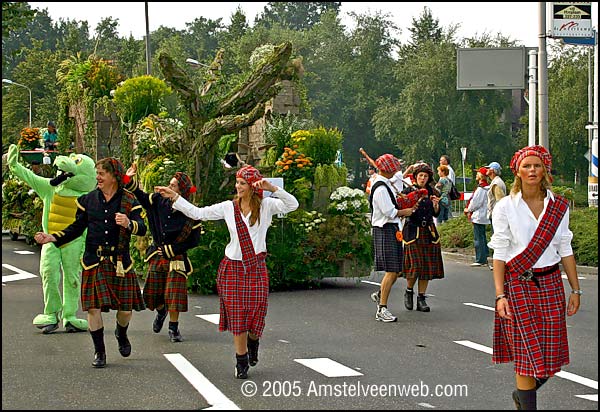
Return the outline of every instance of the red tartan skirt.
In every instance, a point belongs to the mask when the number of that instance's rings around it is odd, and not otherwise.
[[[187,312],[188,308],[187,279],[183,274],[173,271],[169,271],[170,260],[157,255],[150,258],[148,273],[144,287],[143,294],[145,304],[148,309],[153,310],[165,303],[169,311]],[[183,256],[179,255],[173,260],[183,260]]]
[[[525,283],[529,297],[518,303],[526,306],[535,323],[528,328],[519,327],[514,320],[501,319],[496,312],[494,323],[492,363],[504,363],[514,361],[515,374],[540,378],[552,377],[564,365],[569,364],[569,352],[566,323],[566,299],[560,269],[551,274],[537,278],[540,285],[539,289],[532,280]],[[543,359],[544,369],[536,371],[530,359],[539,356]],[[511,283],[507,282],[505,286],[505,294],[511,308],[514,298],[511,294]],[[538,340],[541,353],[535,353],[531,348],[531,341]]]
[[[256,272],[250,273],[244,273],[243,261],[233,260],[226,257],[220,262],[217,278],[217,288],[220,301],[220,314],[219,331],[225,331],[230,330],[235,336],[249,331],[260,338],[265,326],[265,319],[267,314],[269,287],[269,279],[265,262],[266,253],[257,254],[258,262]]]
[[[420,228],[419,237],[410,243],[404,242],[404,263],[401,275],[403,277],[412,279],[416,277],[420,280],[431,280],[444,278],[444,268],[440,243],[432,243],[432,237],[430,231],[426,228]]]
[[[104,312],[111,310],[131,311],[132,310],[140,311],[145,309],[141,291],[136,274],[132,271],[127,272],[124,277],[117,277],[115,265],[107,258],[101,260],[98,265],[88,270],[83,270],[81,290],[82,310],[87,311],[90,309],[100,309]]]

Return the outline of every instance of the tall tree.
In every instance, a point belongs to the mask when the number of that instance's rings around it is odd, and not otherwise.
[[[327,11],[333,11],[338,14],[341,6],[341,2],[268,2],[260,16],[256,20],[256,24],[264,27],[271,28],[274,24],[278,24],[286,28],[296,30],[304,30],[310,28],[320,21],[320,16]]]

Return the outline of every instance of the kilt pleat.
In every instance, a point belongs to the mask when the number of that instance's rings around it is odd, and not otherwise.
[[[169,271],[170,265],[169,260],[158,256],[153,256],[148,262],[149,264],[148,273],[144,287],[143,294],[144,301],[148,309],[153,310],[164,303],[169,310],[180,312],[188,312],[187,278],[181,273],[174,271]],[[174,260],[183,260],[183,256],[177,256]]]
[[[531,280],[525,284],[525,297],[517,304],[525,305],[531,316],[534,324],[519,327],[514,320],[501,319],[496,312],[494,323],[492,363],[504,363],[514,361],[514,371],[520,375],[541,378],[551,377],[570,361],[566,323],[566,302],[560,269],[551,274],[537,278],[540,284],[539,289]],[[511,308],[515,298],[511,289],[511,281],[505,284],[505,294]],[[531,360],[542,358],[542,367],[535,368]],[[539,341],[539,352],[534,352],[531,347],[534,340]]]
[[[396,235],[398,228],[397,224],[389,223],[382,227],[372,226],[373,240],[373,248],[375,256],[375,271],[395,272],[398,273],[403,270],[403,252],[402,243],[397,240]]]
[[[432,243],[432,236],[429,230],[421,230],[418,237],[414,242],[404,244],[404,264],[402,276],[406,278],[417,278],[420,280],[431,280],[444,278],[444,269],[441,251],[441,247],[440,243]]]
[[[264,329],[268,306],[269,280],[265,262],[266,253],[257,254],[258,262],[255,272],[245,273],[242,261],[232,260],[226,257],[221,261],[217,277],[217,288],[220,301],[220,316],[219,331],[229,331],[235,335],[250,332],[260,337]]]
[[[115,265],[108,259],[102,259],[97,266],[82,272],[82,283],[81,290],[82,310],[86,311],[90,309],[100,309],[104,312],[111,310],[131,311],[132,310],[140,311],[145,309],[144,303],[136,274],[132,271],[127,272],[124,277],[117,277]]]

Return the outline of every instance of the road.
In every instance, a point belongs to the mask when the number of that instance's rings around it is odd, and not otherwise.
[[[44,335],[31,324],[33,317],[42,311],[42,295],[38,270],[39,248],[2,236],[2,409],[123,409],[343,409],[512,409],[513,370],[511,364],[493,365],[491,361],[493,306],[494,293],[491,272],[486,268],[471,268],[463,261],[444,257],[447,278],[430,283],[428,303],[433,310],[429,313],[404,310],[402,301],[405,282],[400,279],[393,287],[388,308],[399,317],[398,322],[385,324],[374,320],[375,306],[369,297],[381,280],[381,273],[354,279],[338,278],[324,280],[320,289],[271,293],[265,334],[261,340],[259,365],[250,370],[248,381],[233,379],[234,355],[231,334],[218,332],[218,296],[192,295],[189,299],[189,311],[180,316],[180,326],[185,342],[169,343],[166,326],[159,335],[150,330],[154,314],[149,311],[135,312],[128,332],[134,350],[129,358],[120,357],[113,334],[115,313],[104,314],[107,368],[92,369],[93,347],[89,333],[66,334],[62,327],[54,334]],[[537,404],[540,409],[597,410],[598,350],[598,300],[597,275],[585,274],[580,281],[584,292],[581,312],[567,320],[572,362],[540,391]]]

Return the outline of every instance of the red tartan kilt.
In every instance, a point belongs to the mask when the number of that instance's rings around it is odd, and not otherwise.
[[[561,367],[569,363],[569,352],[566,323],[566,302],[560,269],[551,274],[537,278],[540,284],[539,289],[531,280],[524,286],[529,297],[518,303],[526,306],[535,322],[535,326],[520,333],[514,321],[500,318],[496,312],[494,323],[493,348],[492,362],[497,363],[514,362],[515,373],[525,376],[532,376],[540,378],[549,377],[560,371]],[[531,359],[540,355],[545,369],[535,371]],[[505,283],[505,293],[510,307],[512,307],[513,299],[511,295],[511,283]],[[531,342],[535,339],[539,340],[541,354],[531,352]],[[533,328],[538,330],[537,337],[533,332]]]
[[[441,251],[441,246],[439,242],[435,244],[431,243],[431,234],[427,228],[421,228],[420,233],[420,237],[411,243],[404,243],[404,261],[403,270],[401,275],[406,278],[412,278],[416,277],[421,280],[428,280],[444,278],[444,269]]]
[[[257,254],[258,260],[257,271],[246,275],[241,261],[233,260],[226,257],[221,261],[217,277],[217,288],[220,300],[220,317],[219,330],[224,331],[228,330],[237,335],[248,331],[260,337],[265,327],[265,319],[267,314],[269,287],[269,280],[265,262],[266,253]]]
[[[83,270],[82,275],[81,297],[82,303],[82,310],[87,311],[90,309],[100,309],[104,312],[111,310],[131,311],[132,310],[140,311],[145,309],[140,288],[136,274],[132,271],[127,272],[124,277],[117,277],[115,265],[108,259],[102,259],[98,265],[88,270]]]
[[[153,310],[166,303],[168,310],[180,312],[188,312],[187,278],[179,272],[169,272],[169,260],[162,257],[154,256],[149,261],[148,275],[144,286],[143,295],[147,309]],[[183,256],[176,256],[174,260],[182,260]]]

